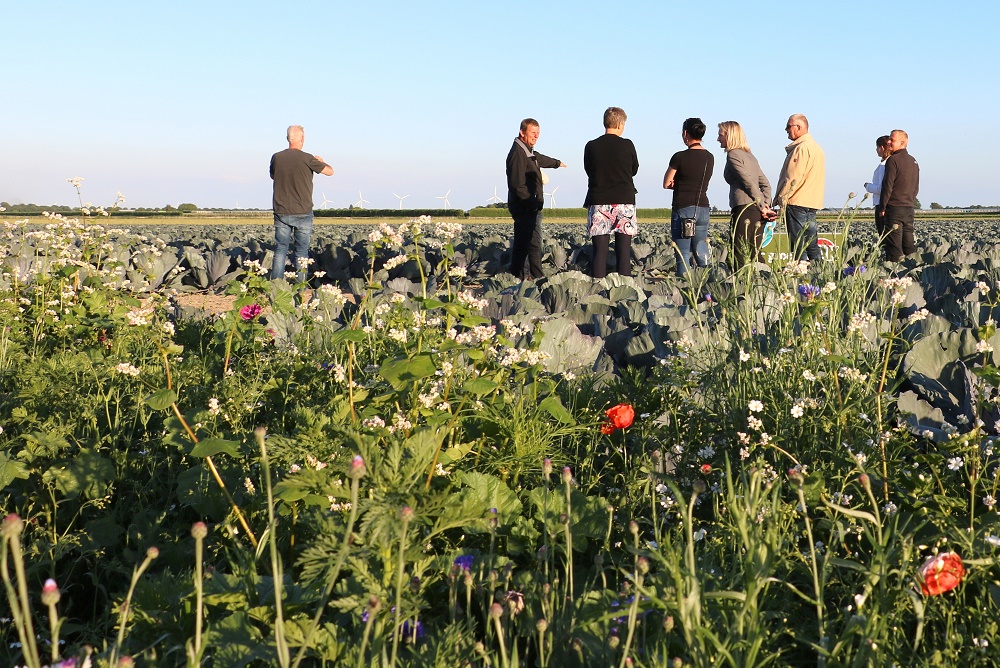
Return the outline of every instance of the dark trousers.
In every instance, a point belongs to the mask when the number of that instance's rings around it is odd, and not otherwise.
[[[905,256],[915,252],[914,231],[914,208],[903,206],[886,206],[883,223],[886,235],[885,247],[887,260],[897,262]]]
[[[876,234],[878,238],[878,242],[882,250],[883,256],[884,257],[887,247],[888,241],[886,237],[887,230],[885,224],[885,217],[880,206],[876,205],[875,210],[875,226]]]
[[[607,273],[607,261],[610,239],[610,235],[596,235],[591,238],[593,249],[592,274],[593,278],[604,278]],[[631,235],[615,232],[616,272],[623,276],[631,276]]]
[[[536,279],[544,277],[541,264],[542,229],[542,211],[526,211],[511,212],[514,223],[514,233],[512,245],[511,274],[518,278],[531,278]],[[525,274],[525,263],[526,259],[529,271]]]
[[[760,209],[755,203],[749,205],[740,205],[733,208],[731,223],[733,237],[731,266],[734,272],[748,262],[762,262],[760,250],[763,238],[764,227]]]

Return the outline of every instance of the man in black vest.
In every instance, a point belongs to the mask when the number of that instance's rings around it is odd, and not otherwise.
[[[886,161],[879,203],[883,220],[883,229],[887,231],[885,248],[887,261],[897,262],[915,252],[914,231],[914,207],[919,188],[919,167],[917,161],[907,152],[908,136],[905,131],[896,129],[891,132],[888,147],[892,154]]]
[[[541,265],[541,234],[542,210],[544,198],[541,168],[567,167],[563,162],[533,151],[540,133],[538,121],[528,117],[521,122],[519,136],[515,139],[506,160],[506,169],[508,185],[508,208],[514,222],[514,234],[512,248],[511,273],[517,278],[538,279],[544,276]],[[528,259],[529,273],[525,275],[525,263]]]

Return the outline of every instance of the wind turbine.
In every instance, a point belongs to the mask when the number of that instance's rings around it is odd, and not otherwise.
[[[558,189],[559,186],[555,186],[557,187],[550,192],[548,194],[550,198],[550,208],[555,208],[555,193]]]
[[[370,202],[366,200],[364,200],[361,191],[359,191],[359,201],[354,204],[358,208],[364,208],[364,204],[370,204]]]
[[[498,196],[496,187],[494,187],[494,192],[492,197],[488,199],[488,203],[501,203],[503,200]]]
[[[444,196],[437,196],[436,199],[442,199],[445,210],[446,209],[450,208],[450,203],[448,199],[450,194],[451,190],[450,188]]]
[[[323,195],[323,201],[320,206],[320,208],[328,208],[327,205],[333,203],[333,201],[328,199],[325,194],[324,192]]]
[[[404,199],[410,196],[411,195],[408,195],[400,196],[394,193],[393,192],[394,197],[396,197],[399,201],[399,207],[400,211],[402,208],[402,204]]]

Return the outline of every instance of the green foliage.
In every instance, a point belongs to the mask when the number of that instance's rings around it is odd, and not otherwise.
[[[623,665],[627,658],[650,665],[773,665],[990,664],[998,610],[996,433],[1000,384],[995,348],[1000,256],[985,248],[924,245],[923,258],[885,269],[859,248],[838,248],[825,263],[713,272],[592,280],[569,270],[536,285],[468,277],[466,241],[455,227],[417,221],[363,235],[365,276],[352,290],[269,282],[261,265],[249,260],[206,272],[199,281],[226,287],[234,305],[215,319],[178,320],[168,295],[180,270],[157,243],[126,237],[120,250],[102,231],[70,225],[48,237],[12,228],[7,245],[25,244],[32,268],[14,281],[18,252],[6,257],[0,289],[0,474],[4,512],[31,519],[16,536],[6,522],[2,541],[8,603],[47,629],[37,593],[46,577],[58,581],[67,647],[97,646],[98,662],[126,653],[148,663],[177,663],[200,636],[204,662],[216,665],[303,665],[440,664]],[[920,592],[919,569],[928,555],[951,550],[962,555],[969,573],[954,591],[931,597]],[[606,421],[607,407],[631,403],[636,421],[622,430]],[[25,662],[11,643],[24,642],[15,622],[3,631],[8,663]],[[393,276],[382,264],[399,254],[411,273]],[[669,253],[650,243],[644,259]]]

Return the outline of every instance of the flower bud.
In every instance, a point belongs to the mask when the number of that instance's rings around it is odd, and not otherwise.
[[[355,455],[350,464],[349,463],[347,474],[350,479],[357,480],[363,477],[366,473],[366,468],[364,460],[360,455]]]
[[[594,563],[597,568],[602,568],[604,563],[604,558],[603,554],[599,553],[594,556]]]
[[[572,482],[572,473],[570,467],[567,466],[562,469],[562,481],[567,484]]]
[[[159,557],[159,549],[154,546],[147,548],[146,554],[147,558],[153,560]]]
[[[197,540],[203,540],[207,536],[208,530],[206,524],[200,521],[193,524],[191,531],[191,535]]]
[[[543,461],[542,470],[543,475],[546,479],[552,474],[553,470],[551,459],[545,458]]]
[[[664,632],[668,634],[671,633],[674,628],[675,624],[674,619],[671,615],[665,615],[663,622],[663,626]]]
[[[544,618],[540,618],[536,623],[536,628],[539,633],[545,633],[548,627],[548,621]]]
[[[583,644],[582,640],[578,637],[574,637],[571,642],[572,647],[574,651],[579,652],[583,650]]]
[[[118,668],[134,668],[135,664],[133,659],[128,656],[120,657],[117,664]]]
[[[692,485],[693,490],[695,494],[700,494],[706,491],[707,487],[704,481],[700,479],[696,479]]]
[[[633,535],[638,535],[639,531],[639,526],[635,520],[630,521],[628,526],[629,532]]]
[[[640,556],[636,562],[636,568],[637,572],[641,575],[646,575],[650,569],[650,565],[648,559],[645,557]]]
[[[404,524],[410,523],[414,518],[414,513],[413,509],[409,506],[405,506],[399,511],[399,516],[401,520]]]
[[[11,513],[5,517],[0,528],[0,533],[3,537],[7,538],[19,536],[22,532],[24,527],[24,522],[17,514]]]
[[[849,199],[853,199],[858,195],[854,192],[850,192],[849,195]]]
[[[503,607],[500,603],[494,602],[490,608],[490,617],[495,620],[499,620],[503,614]]]
[[[612,649],[617,649],[619,646],[621,641],[619,635],[611,635],[608,639],[608,646]]]
[[[859,477],[859,481],[862,487],[867,491],[871,491],[871,484],[869,476],[863,473]]]
[[[60,592],[57,584],[55,580],[50,578],[46,580],[43,586],[41,598],[43,604],[47,606],[54,606],[60,599]]]

